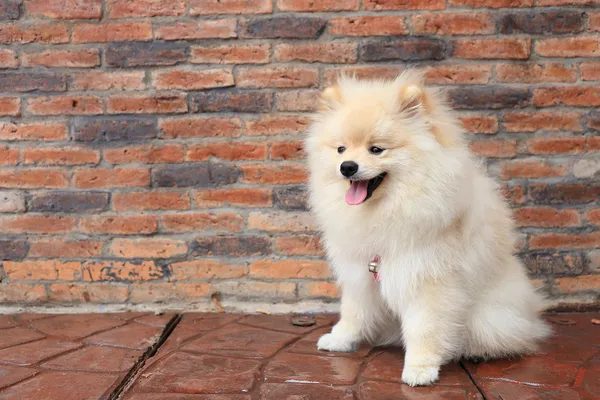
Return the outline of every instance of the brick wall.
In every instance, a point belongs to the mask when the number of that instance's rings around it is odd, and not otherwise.
[[[313,221],[306,212],[301,138],[315,104],[315,95],[343,69],[367,77],[393,77],[408,64],[429,65],[428,84],[445,86],[467,129],[476,153],[487,158],[490,173],[503,182],[521,228],[520,250],[535,282],[558,301],[598,301],[600,292],[600,111],[600,1],[594,0],[27,0],[0,2],[0,261],[0,301],[5,304],[197,302],[208,305],[210,293],[220,292],[224,299],[331,300],[338,295],[323,259]]]

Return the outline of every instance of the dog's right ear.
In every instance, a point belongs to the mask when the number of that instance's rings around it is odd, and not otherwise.
[[[320,110],[323,111],[330,110],[334,108],[341,103],[342,100],[340,88],[338,84],[334,84],[323,91],[320,96]]]

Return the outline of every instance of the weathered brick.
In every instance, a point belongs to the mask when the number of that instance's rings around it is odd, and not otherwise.
[[[10,44],[15,43],[24,44],[33,43],[56,44],[69,42],[69,30],[67,24],[52,22],[50,23],[40,22],[26,24],[10,23],[0,24],[0,44]]]
[[[535,113],[521,112],[516,112],[508,113],[503,116],[503,128],[509,132],[535,132],[539,130],[558,131],[572,131],[576,132],[581,131],[581,114],[576,112],[550,112],[540,111]]]
[[[186,4],[186,0],[137,0],[133,1],[129,0],[108,0],[106,7],[108,13],[108,17],[116,19],[122,18],[141,17],[172,16],[177,16],[185,14]]]
[[[587,12],[588,18],[588,30],[594,32],[600,32],[600,12],[589,12],[588,14]],[[598,2],[598,0],[587,0],[590,2]]]
[[[52,188],[62,188],[68,186],[69,181],[67,173],[65,171],[58,169],[37,168],[33,169],[17,169],[13,170],[9,169],[0,169],[0,188],[19,189]]]
[[[279,236],[275,238],[275,246],[276,252],[285,255],[316,255],[323,256],[325,253],[321,245],[319,237],[315,235],[311,235],[295,234],[296,235],[284,236]]]
[[[200,64],[263,64],[269,62],[271,45],[267,43],[257,44],[228,44],[212,46],[192,46],[190,52],[190,62]]]
[[[600,231],[595,231],[593,232],[576,234],[564,233],[542,233],[534,235],[530,238],[529,243],[530,249],[575,249],[596,248],[600,246]]]
[[[588,203],[596,201],[600,195],[600,184],[594,183],[583,184],[583,183],[559,183],[555,184],[533,184],[529,185],[529,196],[534,203],[543,204],[561,204],[565,203],[569,204]]]
[[[25,211],[25,195],[23,192],[11,191],[0,191],[0,213],[12,213]]]
[[[333,18],[328,21],[329,26],[328,30],[332,35],[349,36],[390,36],[407,35],[409,31],[403,16],[361,16],[357,17],[349,17]]]
[[[271,143],[269,151],[269,159],[276,160],[296,160],[303,159],[305,155],[302,142],[292,142],[286,141],[284,142],[275,142]]]
[[[566,176],[568,172],[568,166],[560,163],[555,163],[539,160],[524,159],[524,160],[507,161],[501,164],[500,179],[507,180],[517,178],[541,178]]]
[[[370,62],[377,61],[392,61],[396,60],[401,61],[440,60],[447,58],[448,47],[445,41],[439,39],[429,38],[418,38],[396,39],[383,38],[385,39],[370,40],[363,43],[360,52],[360,56],[361,60]]]
[[[0,260],[13,260],[20,259],[24,258],[27,254],[29,249],[29,243],[22,239],[0,239]]]
[[[145,164],[168,163],[181,163],[184,159],[184,150],[182,145],[178,144],[154,145],[149,145],[133,146],[105,149],[103,152],[103,158],[105,162],[113,164],[141,163]]]
[[[292,186],[290,187],[276,188],[273,192],[273,203],[276,208],[287,210],[299,210],[304,211],[308,210],[308,195],[304,186]]]
[[[96,164],[100,162],[100,155],[98,151],[90,149],[86,147],[78,147],[70,146],[68,147],[28,147],[22,149],[22,163],[25,165],[73,165]]]
[[[513,211],[517,225],[521,227],[525,226],[528,227],[564,227],[580,225],[581,221],[579,214],[575,209],[562,209],[560,210],[549,207],[525,207],[513,210]]]
[[[91,192],[54,191],[50,192],[34,192],[28,198],[28,211],[41,212],[83,213],[100,212],[107,210],[109,202],[109,194],[105,192]]]
[[[161,215],[160,220],[162,232],[171,233],[202,232],[212,231],[215,232],[240,232],[244,224],[244,220],[240,215],[232,213],[197,213],[184,213]]]
[[[577,69],[575,65],[565,65],[562,63],[541,63],[507,64],[498,64],[496,67],[496,79],[500,82],[534,83],[549,82],[575,82],[577,79]]]
[[[584,275],[586,276],[568,277],[563,277],[555,279],[556,287],[560,293],[564,293],[568,294],[584,292],[592,292],[600,286],[600,275]]]
[[[181,166],[167,166],[154,168],[152,172],[154,185],[158,187],[190,187],[194,186],[203,187],[209,187],[234,183],[237,179],[239,175],[239,170],[235,167],[222,164],[212,163],[201,163],[196,165],[192,164]]]
[[[277,6],[280,11],[312,12],[344,11],[356,11],[359,7],[359,0],[277,0]]]
[[[275,94],[275,109],[278,111],[298,111],[303,112],[312,111],[316,111],[318,107],[318,102],[319,90],[301,90],[289,91],[281,92]]]
[[[600,224],[600,208],[595,208],[597,209],[592,209],[585,212],[585,217],[588,222],[589,223],[593,225],[599,226]]]
[[[580,275],[585,269],[587,263],[585,257],[578,253],[558,252],[532,252],[524,255],[523,260],[531,276],[538,276],[551,274],[554,275]]]
[[[102,15],[102,0],[27,0],[24,3],[28,15],[36,17],[44,17],[62,19],[99,19]]]
[[[108,304],[112,303],[121,304],[127,300],[128,295],[128,291],[125,285],[98,283],[93,284],[73,283],[56,283],[48,286],[50,302],[79,303],[103,303]]]
[[[288,88],[313,87],[317,85],[319,77],[319,73],[317,69],[313,68],[290,66],[276,66],[274,67],[238,67],[236,75],[236,86],[246,88],[248,87],[253,88],[255,87],[260,88],[266,87],[279,88]]]
[[[600,87],[588,86],[559,86],[555,87],[549,87],[535,88],[533,91],[533,102],[536,107],[546,107],[558,105],[562,105],[580,107],[596,107],[600,106]]]
[[[227,142],[223,143],[217,142],[210,142],[212,143],[192,145],[188,146],[187,152],[185,156],[185,161],[206,161],[213,157],[225,160],[264,160],[267,156],[267,146],[265,143],[247,142]]]
[[[127,258],[169,258],[187,253],[188,247],[185,241],[165,238],[155,238],[131,239],[127,239],[121,238],[113,239],[109,248],[110,254],[118,257]]]
[[[150,43],[112,43],[108,45],[105,55],[105,61],[108,66],[117,67],[167,66],[174,65],[187,61],[186,53],[188,45],[177,43],[152,42]]]
[[[488,83],[492,73],[492,66],[490,65],[479,64],[471,65],[456,64],[454,65],[436,65],[431,67],[426,70],[425,81],[428,84],[446,85],[447,84],[484,84]]]
[[[325,29],[326,23],[326,19],[315,17],[293,16],[276,16],[268,18],[258,18],[246,20],[242,23],[241,30],[241,37],[248,39],[317,39]]]
[[[17,54],[15,51],[8,49],[0,49],[0,68],[4,68],[11,69],[18,68]]]
[[[496,116],[490,115],[466,115],[459,117],[459,119],[466,131],[470,133],[481,134],[494,134],[498,132],[498,120]]]
[[[19,161],[20,154],[20,150],[17,148],[13,148],[6,146],[0,146],[0,165],[17,165]]]
[[[588,62],[584,63],[581,63],[580,66],[581,79],[585,81],[591,81],[600,80],[600,62]]]
[[[289,282],[268,282],[240,281],[236,282],[232,281],[222,282],[213,284],[214,290],[227,295],[235,296],[240,299],[246,299],[257,298],[262,299],[266,297],[269,298],[291,298],[295,297],[296,289],[296,284]]]
[[[582,159],[575,162],[573,166],[573,175],[577,178],[591,178],[597,175],[600,171],[600,159]]]
[[[591,112],[589,116],[587,126],[589,128],[596,131],[600,131],[600,112]]]
[[[0,228],[4,234],[54,234],[67,233],[71,232],[75,229],[77,221],[75,218],[71,217],[51,215],[33,215],[25,214],[16,216],[0,216]]]
[[[210,292],[211,285],[208,283],[150,283],[145,282],[141,283],[135,283],[131,285],[130,301],[134,303],[150,303],[163,302],[184,301],[188,302],[191,300],[200,299],[207,296]]]
[[[104,243],[96,240],[82,240],[59,238],[36,238],[30,240],[30,244],[29,257],[52,258],[87,258],[100,256],[102,252]]]
[[[170,276],[169,281],[192,280],[219,279],[232,279],[245,277],[248,273],[248,267],[244,266],[234,266],[211,260],[194,260],[175,263],[169,265]]]
[[[377,11],[388,10],[440,10],[445,8],[445,0],[432,0],[428,1],[418,0],[365,0],[363,6],[365,10],[373,10]]]
[[[275,45],[275,61],[288,62],[292,61],[307,62],[336,63],[355,63],[357,60],[357,53],[358,45],[354,43],[332,42],[334,43],[311,43],[293,44],[287,43]]]
[[[133,234],[137,235],[150,234],[154,233],[158,231],[158,222],[157,217],[149,215],[100,215],[96,216],[86,216],[81,218],[80,223],[80,231],[90,234],[111,234],[124,235]]]
[[[523,204],[527,200],[525,187],[522,185],[508,185],[506,184],[501,186],[501,193],[504,198],[512,204]]]
[[[528,151],[533,154],[564,154],[562,153],[571,154],[576,154],[584,152],[586,147],[586,138],[580,137],[546,137],[542,138],[529,139],[526,144]]]
[[[44,286],[40,284],[30,284],[12,283],[9,285],[0,285],[0,301],[7,304],[14,303],[20,303],[18,304],[26,303],[30,304],[37,303],[42,303],[46,301],[48,297]]]
[[[66,78],[63,73],[49,72],[0,72],[0,92],[6,93],[15,92],[24,92],[39,91],[43,92],[56,91],[66,91]]]
[[[63,262],[56,260],[35,261],[29,260],[20,262],[9,261],[2,263],[8,277],[12,280],[67,280],[71,281],[81,279],[81,262]]]
[[[496,26],[491,14],[487,13],[435,13],[427,14],[423,13],[412,16],[413,33],[421,35],[425,34],[446,35],[463,35],[486,34],[495,33]]]
[[[181,70],[158,71],[153,73],[152,77],[153,81],[153,87],[157,89],[170,90],[174,89],[189,90],[202,90],[214,88],[234,86],[234,79],[231,69],[207,69],[199,70],[179,69]]]
[[[115,193],[112,196],[113,209],[118,212],[127,211],[145,211],[168,210],[186,210],[190,208],[190,201],[187,193],[167,191],[151,191],[149,192]]]
[[[504,34],[532,34],[573,33],[582,32],[584,24],[584,13],[579,11],[569,11],[565,10],[553,11],[542,11],[538,10],[526,13],[508,14],[501,16],[498,22],[499,26],[500,32]]]
[[[235,112],[254,113],[267,112],[271,110],[273,102],[273,94],[258,90],[245,90],[229,89],[227,90],[220,90],[208,91],[190,95],[190,103],[191,111],[195,113],[212,112]]]
[[[115,72],[93,71],[83,72],[71,73],[69,81],[69,87],[71,90],[86,91],[90,90],[95,91],[124,90],[141,90],[145,89],[144,77],[145,75],[144,71],[121,71]]]
[[[262,255],[270,254],[271,248],[271,241],[268,237],[252,236],[215,236],[211,237],[201,237],[196,239],[191,245],[191,251],[193,256],[219,256],[242,257]]]
[[[224,39],[237,38],[237,19],[220,19],[218,20],[182,21],[178,21],[174,23],[158,26],[155,30],[155,38],[168,41],[173,40],[189,40],[212,39]]]
[[[280,212],[265,214],[267,213],[253,212],[248,215],[248,229],[253,230],[258,230],[272,232],[284,232],[293,231],[300,232],[313,231],[317,230],[317,226],[312,215],[304,212]]]
[[[255,184],[259,183],[264,184],[294,184],[306,182],[307,177],[307,171],[303,165],[255,164],[248,164],[240,166],[242,173],[241,182]]]
[[[303,297],[315,297],[338,298],[341,293],[339,288],[335,283],[322,281],[324,282],[312,282],[300,283],[298,288],[299,292],[299,296]]]
[[[147,41],[152,39],[152,25],[150,21],[127,21],[125,22],[105,22],[98,24],[77,24],[73,26],[72,39],[72,43],[100,43],[126,41]]]
[[[517,144],[515,140],[479,140],[471,142],[470,147],[472,152],[477,155],[492,158],[510,158],[516,155],[516,146]]]
[[[272,12],[272,0],[189,0],[190,6],[190,15],[232,14],[263,14]]]
[[[268,115],[255,120],[245,120],[244,123],[245,136],[267,136],[290,135],[297,135],[305,131],[309,124],[309,120],[306,116],[288,115]]]
[[[198,190],[193,193],[194,200],[197,207],[202,208],[233,207],[270,207],[272,204],[272,191],[268,188],[242,188],[238,189],[210,189]]]
[[[186,95],[182,93],[170,93],[168,94],[148,94],[114,95],[109,96],[106,101],[107,112],[113,114],[128,114],[183,113],[187,112],[187,108]]]
[[[0,116],[21,116],[21,99],[17,97],[0,97]],[[0,131],[2,130],[1,126],[6,126],[6,123],[0,125]]]
[[[34,53],[26,52],[22,52],[20,56],[21,60],[22,67],[40,67],[74,68],[93,67],[100,65],[100,53],[98,49],[82,49],[80,50],[47,50]]]
[[[330,272],[326,261],[303,260],[298,260],[290,259],[288,260],[260,260],[253,262],[250,266],[250,277],[261,279],[312,278],[321,279],[330,277]]]
[[[452,55],[457,58],[472,59],[528,59],[530,55],[531,39],[527,38],[503,38],[501,39],[456,39],[453,44],[452,49]]]
[[[59,95],[57,96],[51,96],[37,97],[28,99],[26,107],[28,112],[35,115],[97,115],[103,113],[103,102],[102,98],[96,96],[82,95]]]
[[[131,141],[156,138],[158,134],[158,130],[156,126],[156,120],[152,119],[128,118],[120,118],[103,119],[91,118],[81,118],[75,119],[72,123],[73,138],[75,141],[90,142],[116,141],[123,140]]]
[[[167,119],[161,119],[159,125],[160,128],[163,133],[163,138],[172,138],[217,137],[239,137],[242,132],[240,118],[217,118],[195,117],[193,118]]]
[[[448,0],[448,5],[455,7],[487,8],[511,8],[532,7],[535,0]]]
[[[108,188],[131,187],[148,187],[150,184],[150,171],[146,168],[94,168],[86,169],[82,168],[74,170],[73,177],[73,181],[72,185],[77,188]]]
[[[20,8],[21,0],[5,0],[0,3],[0,21],[17,20],[20,16]]]
[[[515,108],[522,108],[528,106],[530,101],[531,96],[527,88],[517,88],[501,86],[487,86],[483,87],[461,87],[452,89],[447,92],[451,104],[454,108],[461,109],[492,109]]]
[[[600,42],[597,37],[591,36],[583,36],[568,37],[564,38],[560,37],[541,39],[536,40],[535,45],[535,52],[540,55],[546,57],[561,57],[565,58],[576,57],[598,57],[600,54]]]

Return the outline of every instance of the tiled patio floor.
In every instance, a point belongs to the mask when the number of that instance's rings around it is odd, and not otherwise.
[[[553,338],[543,345],[538,355],[516,360],[501,360],[476,365],[465,362],[444,366],[439,384],[426,388],[410,388],[400,382],[403,359],[402,350],[363,347],[356,353],[331,353],[316,351],[316,340],[336,321],[336,316],[318,315],[311,326],[293,326],[290,316],[214,314],[157,315],[138,313],[93,315],[36,315],[0,316],[0,399],[72,400],[95,399],[159,400],[344,399],[543,399],[563,400],[600,399],[600,326],[591,322],[600,319],[600,313],[558,314],[549,316],[555,331]]]

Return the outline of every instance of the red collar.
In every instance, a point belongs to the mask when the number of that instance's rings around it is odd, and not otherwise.
[[[371,262],[369,262],[368,266],[369,270],[373,275],[375,280],[379,282],[379,277],[378,273],[381,260],[379,256],[375,256]]]

